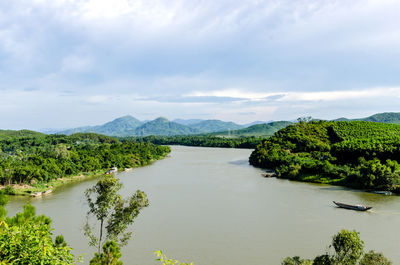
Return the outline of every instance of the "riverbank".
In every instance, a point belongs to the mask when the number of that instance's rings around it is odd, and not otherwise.
[[[4,189],[6,194],[10,195],[25,196],[30,196],[36,193],[42,193],[50,190],[53,191],[59,187],[63,185],[71,183],[75,183],[99,177],[104,175],[104,169],[100,171],[90,172],[86,173],[86,172],[76,176],[70,176],[58,178],[46,183],[22,184],[0,185],[0,190]]]
[[[31,196],[42,193],[43,194],[38,196],[45,196],[51,194],[55,190],[61,186],[67,184],[76,183],[100,177],[106,174],[107,170],[104,169],[91,172],[84,172],[78,175],[72,176],[61,177],[50,181],[45,183],[44,182],[27,184],[26,183],[6,185],[0,185],[0,190],[4,189],[6,194],[10,195],[23,196]],[[150,165],[156,161],[163,159],[168,157],[169,153],[168,153],[158,159],[154,159],[147,163],[146,164],[130,168],[125,168],[122,170],[117,171],[119,172],[130,171],[134,169]]]

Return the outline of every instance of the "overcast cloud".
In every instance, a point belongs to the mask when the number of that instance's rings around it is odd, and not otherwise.
[[[0,5],[0,114],[0,128],[7,129],[61,128],[99,124],[127,114],[143,120],[164,116],[171,118],[213,118],[245,123],[257,120],[291,120],[301,116],[311,116],[324,119],[364,117],[379,112],[391,111],[400,112],[400,2],[392,0],[326,0],[293,0],[219,0],[168,0],[1,0]]]

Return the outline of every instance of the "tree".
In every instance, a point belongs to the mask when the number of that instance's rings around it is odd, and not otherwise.
[[[375,253],[373,250],[368,253],[364,253],[364,245],[363,241],[359,238],[359,233],[355,231],[349,231],[344,229],[332,237],[332,244],[333,245],[329,246],[334,248],[335,252],[332,256],[328,253],[318,256],[312,260],[301,259],[299,256],[292,257],[287,257],[282,263],[282,265],[353,265],[357,264],[362,265],[391,265],[392,263],[385,257],[380,253]],[[361,256],[363,258],[360,260]]]
[[[112,241],[107,241],[103,246],[103,252],[99,254],[100,253],[95,253],[95,257],[90,261],[90,265],[123,265],[122,261],[119,260],[121,256],[120,249],[116,242]]]
[[[106,175],[99,180],[94,186],[85,191],[85,195],[89,206],[89,210],[87,214],[87,220],[84,229],[84,233],[89,239],[89,245],[97,247],[99,254],[103,253],[101,251],[104,246],[105,241],[110,240],[121,246],[126,244],[131,236],[131,232],[125,232],[125,231],[129,225],[133,224],[134,220],[139,214],[141,210],[149,205],[146,194],[139,190],[127,199],[123,199],[118,193],[123,186],[117,178],[113,175]],[[90,217],[93,216],[99,221],[98,235],[96,235],[90,223]]]
[[[334,260],[330,255],[326,254],[318,256],[314,259],[313,264],[314,265],[334,265]]]
[[[11,218],[5,218],[5,210],[3,209],[6,201],[3,193],[0,196],[0,264],[27,264],[56,265],[74,264],[74,256],[70,253],[71,249],[66,244],[62,236],[58,236],[54,243],[52,237],[52,230],[50,226],[51,222],[50,218],[42,215],[38,216],[35,215],[35,208],[27,203],[23,208],[23,212],[17,214]]]
[[[390,265],[393,263],[385,257],[384,257],[382,253],[377,253],[373,251],[369,251],[371,252],[366,253],[360,261],[359,264],[362,265]]]
[[[314,263],[310,260],[301,259],[299,256],[294,256],[296,257],[288,257],[283,260],[282,265],[311,265]]]
[[[351,265],[355,264],[360,258],[363,254],[364,246],[364,242],[360,238],[358,232],[354,231],[349,231],[344,229],[337,234],[333,236],[332,245],[335,250],[335,260],[340,264],[346,264]]]

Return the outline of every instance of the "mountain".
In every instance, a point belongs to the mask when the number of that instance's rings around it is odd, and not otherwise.
[[[58,132],[58,134],[64,134],[68,135],[79,132],[90,132],[102,134],[112,136],[127,136],[138,127],[144,123],[135,118],[129,115],[127,115],[116,119],[110,122],[106,123],[102,125],[94,126],[88,126],[71,129]]]
[[[46,134],[42,134],[42,133],[29,130],[0,130],[0,139],[13,138],[21,138],[30,137],[28,138],[35,137],[43,136]]]
[[[367,121],[385,123],[389,123],[400,124],[400,113],[390,112],[384,112],[386,113],[381,113],[375,114],[366,118],[361,119],[357,119],[355,120]]]
[[[156,135],[170,136],[173,135],[182,135],[195,134],[200,132],[195,129],[189,127],[175,122],[172,122],[165,118],[161,117],[146,123],[136,128],[131,135],[141,136]]]
[[[217,133],[213,133],[213,135],[222,136],[234,136],[238,137],[243,136],[271,136],[277,131],[290,125],[294,123],[287,121],[277,121],[275,122],[266,123],[262,124],[258,124],[245,128],[244,128],[237,130],[228,131]]]
[[[193,124],[188,125],[189,127],[202,133],[221,132],[221,131],[234,130],[239,129],[244,127],[241,125],[236,124],[232,122],[226,122],[218,120],[205,120],[200,122]]]
[[[172,121],[183,125],[189,125],[201,122],[202,121],[204,120],[201,119],[175,119]]]
[[[392,112],[387,112],[383,113],[378,113],[368,117],[364,118],[350,119],[343,117],[333,120],[334,121],[366,121],[382,123],[387,123],[400,124],[400,113]]]
[[[273,122],[273,120],[268,120],[270,121],[256,121],[249,123],[241,125],[243,126],[241,127],[245,128],[255,125],[261,124],[265,124]]]

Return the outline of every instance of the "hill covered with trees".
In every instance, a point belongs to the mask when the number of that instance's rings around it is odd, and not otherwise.
[[[255,166],[275,170],[277,177],[303,181],[334,184],[369,190],[390,190],[396,192],[400,192],[400,125],[360,121],[341,121],[337,122],[315,121],[306,122],[302,121],[279,131],[256,148],[250,157],[250,163]]]
[[[211,133],[211,135],[229,137],[240,137],[244,136],[246,137],[250,136],[265,137],[271,136],[276,132],[281,129],[293,123],[288,121],[275,121],[277,122],[272,122],[260,124],[253,125],[246,128],[235,130],[221,132]]]
[[[129,168],[146,165],[153,161],[163,157],[170,152],[170,148],[166,146],[159,146],[149,143],[142,143],[126,140],[122,142],[115,138],[98,134],[88,133],[79,133],[68,136],[62,135],[42,135],[26,136],[25,132],[16,132],[14,137],[4,137],[0,136],[0,184],[3,185],[27,183],[27,184],[44,183],[66,176],[75,176],[83,173],[87,173],[99,171],[104,172],[112,167],[116,167],[120,169]]]

